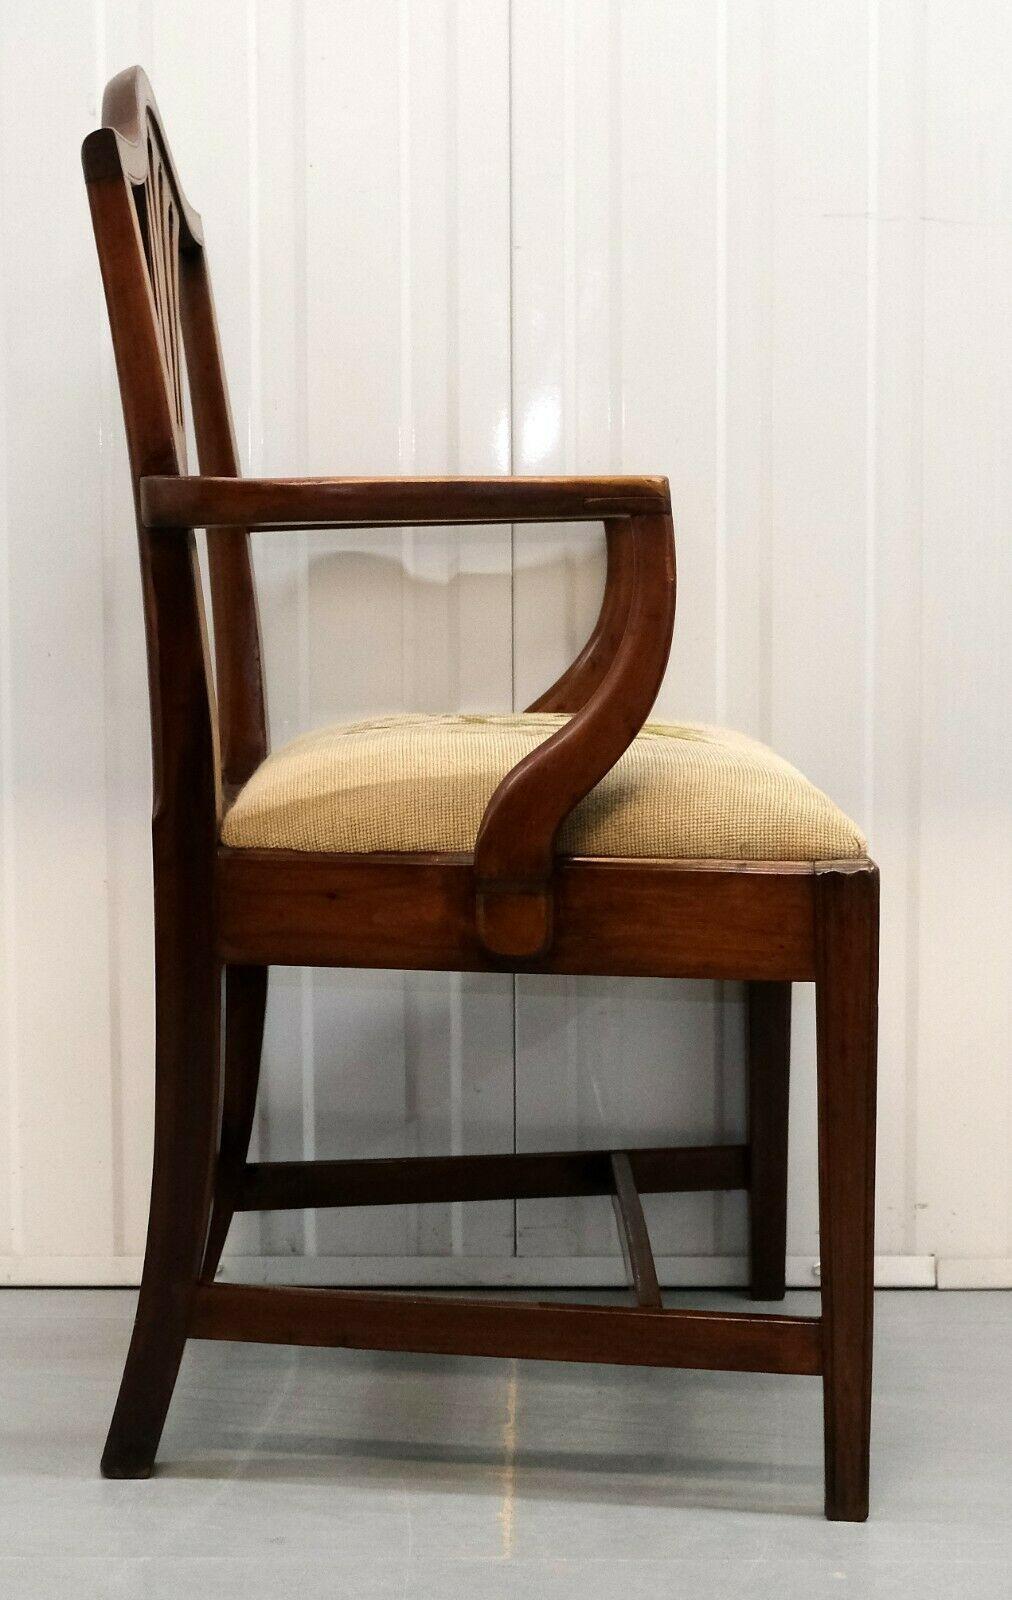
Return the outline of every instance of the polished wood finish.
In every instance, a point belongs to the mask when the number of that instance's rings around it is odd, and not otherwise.
[[[823,1342],[826,1516],[833,1520],[861,1521],[868,1513],[872,1364],[878,956],[878,873],[872,871],[845,876],[828,871],[816,874],[819,1197]]]
[[[603,519],[607,517],[664,515],[671,512],[667,482],[664,478],[596,477],[376,478],[238,479],[231,475],[190,477],[173,475],[144,477],[140,485],[141,514],[147,527],[232,526],[270,530],[389,525],[454,525]]]
[[[482,945],[493,957],[528,961],[550,952],[554,940],[556,840],[563,823],[578,803],[611,770],[645,723],[660,688],[669,655],[674,622],[675,574],[671,516],[630,517],[632,584],[624,635],[599,685],[561,728],[522,759],[503,779],[487,804],[474,847],[475,927]]]
[[[553,944],[546,954],[523,965],[525,971],[656,977],[814,979],[813,875],[810,866],[764,871],[710,864],[571,858],[557,861],[554,879],[556,918]],[[220,850],[217,877],[219,948],[224,960],[282,965],[322,965],[482,971],[520,964],[497,960],[482,944],[474,921],[474,868],[470,859],[441,856],[331,856],[282,851]]]
[[[786,1257],[791,991],[790,983],[753,981],[747,985],[748,1069],[748,1135],[750,1151],[749,1215],[750,1285],[753,1299],[767,1301],[784,1298]]]
[[[662,477],[241,480],[200,221],[183,194],[146,77],[136,68],[111,81],[103,103],[103,125],[84,141],[83,162],[118,371],[136,513],[145,615],[152,736],[156,1015],[155,1134],[149,1231],[136,1323],[102,1464],[111,1477],[149,1474],[187,1336],[823,1375],[825,1398],[827,1513],[856,1520],[867,1512],[871,1328],[877,874],[870,863],[673,862],[559,857],[555,845],[564,818],[620,757],[648,716],[668,658],[675,605],[674,547],[667,482]],[[592,519],[604,522],[609,562],[599,618],[577,659],[532,707],[571,714],[568,723],[509,773],[492,796],[472,855],[330,856],[222,848],[220,816],[267,751],[267,718],[249,530]],[[722,979],[749,983],[750,1125],[747,1146],[274,1164],[248,1163],[270,964],[298,964]],[[639,1305],[600,1307],[230,1286],[212,1282],[235,1209],[565,1195],[614,1194]],[[640,1193],[748,1188],[752,1208],[752,1293],[783,1293],[789,984],[817,983],[823,1314],[821,1319],[662,1310]],[[194,530],[207,530],[216,673],[211,672]],[[186,457],[184,379],[188,388],[200,472],[190,474]],[[224,1063],[219,1035],[224,970]]]
[[[189,1328],[193,1297],[205,1250],[214,1184],[219,1113],[221,972],[214,915],[216,858],[221,802],[216,711],[193,529],[147,531],[137,517],[147,645],[153,769],[152,835],[155,927],[155,1134],[148,1236],[135,1326],[102,1462],[107,1477],[144,1477],[151,1469]],[[199,221],[182,196],[143,74],[124,74],[110,84],[103,107],[108,126],[85,140],[83,159],[122,395],[131,471],[139,514],[139,479],[147,472],[180,472],[186,465],[179,380],[179,251],[199,247]]]
[[[260,628],[248,530],[242,526],[219,526],[208,532],[207,547],[213,626],[222,781],[227,795],[236,792],[262,762],[268,750],[267,717]],[[201,471],[238,478],[239,464],[228,393],[225,385],[219,335],[210,280],[203,250],[180,253],[180,318],[189,379],[195,436]]]
[[[258,1091],[268,985],[268,968],[264,966],[228,966],[225,971],[225,1039],[221,1123],[212,1209],[201,1275],[210,1279],[216,1273],[231,1221],[244,1187]]]
[[[196,558],[192,543],[154,536],[142,562],[146,602],[156,625],[172,617],[172,625],[159,627],[160,647],[152,664],[151,701],[163,757],[156,765],[152,830],[155,908],[155,1133],[151,1201],[142,1280],[132,1340],[102,1462],[103,1471],[110,1477],[147,1476],[160,1435],[186,1338],[194,1288],[204,1251],[211,1203],[218,1115],[220,975],[212,910],[216,844],[215,771],[211,721],[191,714],[206,692],[208,664],[197,643],[202,637],[196,605]]]
[[[327,1206],[359,1206],[570,1197],[611,1194],[614,1188],[613,1152],[605,1150],[452,1156],[254,1163],[246,1165],[236,1205],[237,1210],[298,1209]],[[638,1193],[672,1193],[745,1189],[748,1185],[748,1148],[744,1144],[671,1148],[635,1148],[622,1152]]]
[[[370,1291],[204,1284],[196,1292],[191,1328],[192,1337],[276,1343],[570,1361],[819,1375],[822,1369],[819,1318],[489,1300]]]
[[[560,678],[529,705],[529,712],[576,712],[604,680],[612,665],[626,631],[633,590],[634,564],[634,543],[628,519],[614,518],[605,521],[606,557],[606,575],[601,607],[592,632],[582,650]]]
[[[166,140],[150,83],[142,69],[135,67],[122,71],[109,81],[104,90],[102,107],[103,127],[85,139],[82,156],[86,179],[124,176],[136,189],[147,186],[155,162],[152,146],[157,146],[157,161],[163,170],[164,179],[178,212],[180,227],[180,244],[185,247],[203,246],[203,233],[200,217],[186,199]],[[115,133],[115,146],[110,146],[109,133]]]
[[[648,1231],[629,1153],[624,1151],[612,1152],[610,1161],[613,1183],[613,1204],[620,1241],[637,1304],[647,1309],[661,1309],[662,1301]]]

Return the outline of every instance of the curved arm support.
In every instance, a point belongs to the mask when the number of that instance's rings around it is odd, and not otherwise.
[[[579,654],[563,674],[526,709],[531,712],[574,712],[580,709],[610,669],[626,628],[633,588],[634,536],[628,519],[616,518],[605,521],[607,561],[604,595],[594,629]]]
[[[534,960],[546,953],[552,938],[552,878],[557,834],[568,814],[617,762],[644,724],[656,698],[668,659],[673,629],[675,602],[674,542],[670,514],[629,517],[627,526],[631,555],[631,595],[623,636],[605,673],[569,722],[508,772],[488,803],[476,841],[474,861],[478,934],[487,951],[503,959]]]

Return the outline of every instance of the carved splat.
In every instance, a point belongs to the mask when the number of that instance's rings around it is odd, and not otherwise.
[[[178,447],[183,451],[184,416],[179,303],[179,260],[180,238],[179,216],[171,181],[162,158],[158,140],[149,132],[147,141],[148,163],[144,182],[134,188],[134,196],[144,248],[168,390],[177,436]]]

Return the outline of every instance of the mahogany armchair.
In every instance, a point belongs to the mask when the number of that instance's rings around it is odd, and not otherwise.
[[[644,727],[668,660],[676,596],[669,490],[663,478],[241,480],[199,220],[184,198],[145,74],[132,68],[108,84],[101,127],[84,141],[83,160],[118,369],[135,501],[145,610],[152,729],[156,1022],[156,1119],[149,1231],[135,1326],[102,1466],[112,1478],[149,1475],[188,1337],[821,1375],[824,1390],[826,1515],[855,1521],[867,1516],[871,1372],[878,877],[856,829],[786,763],[737,736]],[[724,978],[747,984],[750,1089],[748,1143],[691,1148],[261,1164],[247,1162],[271,964]],[[311,790],[294,825],[271,785],[290,753],[269,754],[249,529],[290,529],[601,519],[607,538],[607,580],[599,619],[581,655],[536,704],[493,734],[528,741],[515,762],[486,740],[477,811],[463,808],[460,837],[424,834],[409,847],[387,834],[380,793],[380,847],[348,848],[333,815],[335,789]],[[235,1210],[612,1194],[631,1269],[633,1305],[576,1305],[215,1283],[215,1273]],[[639,1197],[642,1192],[745,1189],[750,1197],[752,1298],[784,1296],[790,991],[792,982],[816,983],[822,1315],[663,1309]],[[462,719],[442,718],[433,730],[386,728],[399,762],[436,759],[435,782],[452,787]],[[208,659],[194,529],[206,529],[217,685]],[[742,783],[766,797],[758,836],[735,812]],[[187,378],[200,472],[187,476],[183,392]],[[329,773],[356,744],[335,737],[317,753]],[[642,833],[641,798],[654,782],[652,832]],[[631,816],[632,843],[607,833]]]

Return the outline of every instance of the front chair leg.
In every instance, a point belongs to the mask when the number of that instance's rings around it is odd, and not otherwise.
[[[754,1300],[772,1301],[784,1298],[786,1253],[791,985],[787,982],[754,981],[747,984],[748,1044],[748,1090],[750,1293]]]
[[[148,1478],[172,1395],[186,1339],[192,1299],[205,1246],[214,1175],[219,1099],[220,970],[205,941],[188,926],[166,927],[164,922],[156,934],[156,1054],[155,1133],[151,1199],[144,1266],[132,1338],[101,1465],[106,1478]]]
[[[816,971],[820,1242],[822,1305],[826,1516],[832,1520],[863,1521],[868,1513],[873,1322],[874,1200],[878,955],[878,873],[873,867],[853,871],[823,870],[817,876]]]

